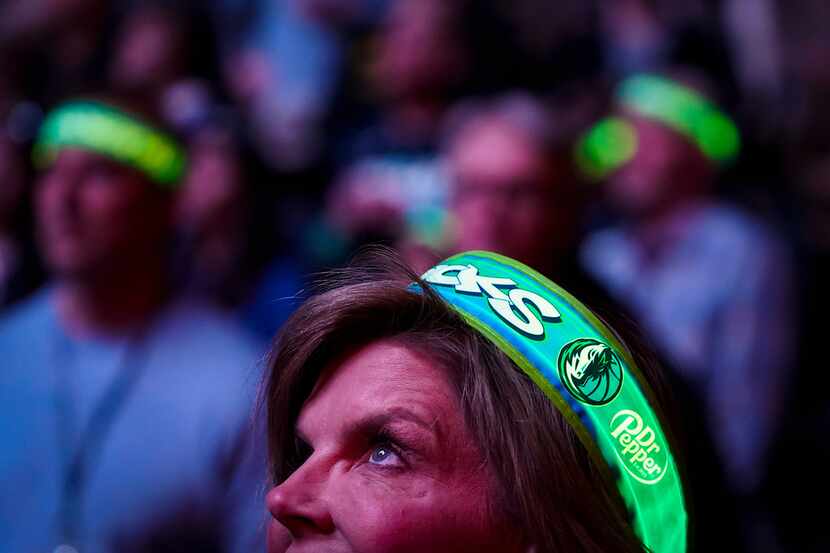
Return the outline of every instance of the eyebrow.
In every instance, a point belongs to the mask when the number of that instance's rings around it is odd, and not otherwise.
[[[415,424],[430,432],[435,432],[438,421],[438,417],[431,424],[410,410],[404,407],[395,407],[376,414],[371,415],[349,424],[349,429],[364,428],[381,428],[392,422],[399,420],[407,421]]]
[[[376,432],[392,422],[401,421],[399,420],[410,422],[422,428],[432,434],[443,434],[438,416],[431,424],[409,409],[402,407],[394,407],[348,423],[345,428],[345,432],[349,434],[368,434]],[[295,426],[295,436],[304,442],[310,444],[310,442],[302,431],[299,426]]]

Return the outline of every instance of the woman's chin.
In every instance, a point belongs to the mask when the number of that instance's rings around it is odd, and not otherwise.
[[[291,538],[290,534],[286,528],[274,520],[271,520],[267,532],[267,553],[285,553],[291,544]]]

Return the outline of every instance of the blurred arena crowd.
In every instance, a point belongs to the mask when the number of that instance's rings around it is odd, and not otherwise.
[[[249,428],[257,361],[320,271],[346,263],[362,246],[385,243],[419,272],[458,250],[486,249],[512,256],[539,270],[601,312],[625,313],[666,365],[684,422],[700,549],[769,552],[830,550],[823,498],[829,497],[830,373],[819,364],[830,294],[822,283],[830,273],[830,111],[822,102],[830,98],[830,4],[822,0],[163,0],[13,0],[0,3],[0,497],[0,551],[50,550],[117,527],[114,551],[249,550],[264,505],[255,491],[265,470],[253,458],[262,453]],[[31,152],[47,114],[67,100],[84,97],[141,99],[141,106],[186,145],[188,169],[177,189],[161,197],[89,184],[108,170],[66,158],[47,172],[35,166]],[[120,493],[136,498],[137,512],[97,515],[85,485],[102,505],[128,501],[105,493],[106,482],[130,482]],[[57,365],[83,375],[54,386],[70,392],[44,403],[35,384],[52,379]],[[166,436],[181,447],[146,456],[135,451]],[[56,410],[68,425],[53,436],[39,431]],[[152,402],[169,392],[177,409],[168,419]],[[120,382],[120,373],[141,373],[139,382]]]

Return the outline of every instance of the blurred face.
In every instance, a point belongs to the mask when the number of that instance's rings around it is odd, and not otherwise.
[[[390,15],[381,33],[374,70],[375,86],[387,97],[395,98],[423,94],[441,94],[463,69],[463,56],[452,26],[453,16],[447,4],[436,0],[405,0],[393,4]]]
[[[220,141],[198,140],[189,148],[188,163],[188,171],[177,204],[178,211],[177,218],[185,227],[197,232],[213,231],[216,226],[230,226],[235,223],[234,218],[242,203],[243,186],[241,170],[235,153],[230,145]]]
[[[480,249],[494,251],[520,260],[533,266],[544,267],[550,263],[555,246],[566,240],[573,216],[554,199],[551,170],[541,150],[528,136],[504,121],[492,120],[471,124],[457,137],[448,154],[453,184],[453,198],[452,209],[457,231],[455,249],[461,251]]]
[[[180,68],[183,52],[181,32],[177,27],[177,22],[169,17],[162,11],[151,10],[144,12],[137,12],[125,25],[117,45],[113,63],[110,70],[111,78],[115,85],[130,88],[155,85],[175,76]]]
[[[229,143],[207,139],[203,137],[190,146],[188,156],[188,171],[176,203],[176,221],[179,228],[188,239],[192,250],[194,269],[205,284],[222,281],[222,277],[234,274],[245,251],[246,234],[245,230],[247,199],[245,195],[242,170],[235,151]]]
[[[270,530],[269,553],[281,552],[288,542],[290,552],[346,553],[495,552],[518,551],[509,543],[511,532],[493,521],[489,508],[493,480],[464,422],[458,401],[440,366],[407,348],[390,341],[378,341],[363,348],[330,367],[300,413],[296,428],[297,438],[307,445],[308,456],[302,466],[268,495],[267,504],[275,520]]]
[[[607,185],[609,198],[613,205],[624,213],[634,215],[645,214],[655,211],[679,198],[684,197],[692,190],[701,185],[709,171],[709,163],[691,142],[681,135],[663,124],[635,115],[627,115],[637,134],[638,146],[634,157],[610,178]]]
[[[101,155],[79,149],[66,149],[61,152],[48,172],[43,175],[36,189],[36,213],[39,243],[46,262],[54,271],[65,276],[80,276],[106,269],[110,266],[139,262],[142,256],[156,251],[165,238],[168,222],[168,202],[166,193],[158,190],[138,173]]]

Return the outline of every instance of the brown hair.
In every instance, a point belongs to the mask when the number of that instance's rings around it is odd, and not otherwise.
[[[263,400],[267,411],[270,464],[274,484],[282,482],[302,464],[301,451],[294,433],[295,421],[325,366],[347,351],[380,339],[392,338],[441,364],[456,390],[468,429],[476,440],[499,486],[491,505],[497,518],[506,519],[537,552],[643,552],[644,547],[634,534],[626,510],[613,482],[606,480],[571,427],[546,396],[498,347],[466,323],[450,306],[387,251],[372,253],[351,267],[327,274],[322,283],[322,291],[308,299],[285,324],[272,349]],[[421,283],[421,294],[407,287],[412,282]],[[640,364],[650,382],[649,363]],[[638,363],[643,358],[633,351]]]

